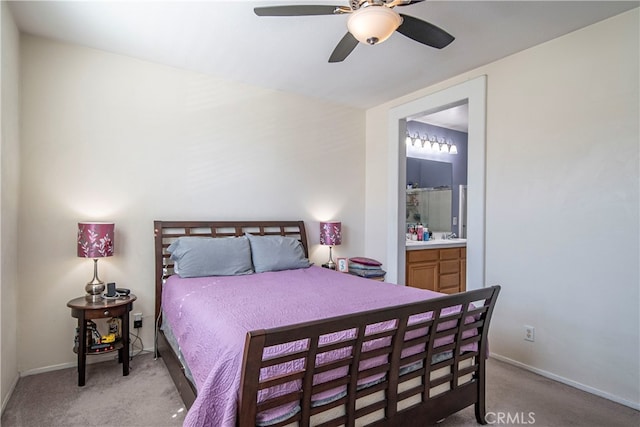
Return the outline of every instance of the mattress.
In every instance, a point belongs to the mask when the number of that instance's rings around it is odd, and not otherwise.
[[[193,376],[187,362],[186,361],[178,343],[172,330],[170,326],[166,321],[164,314],[163,316],[162,323],[160,328],[163,332],[166,340],[169,345],[180,362],[184,370],[185,377],[190,381],[193,386],[194,383]]]

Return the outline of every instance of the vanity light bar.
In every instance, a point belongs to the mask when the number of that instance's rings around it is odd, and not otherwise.
[[[412,137],[408,131],[406,133],[405,145],[414,147],[421,148],[427,151],[454,154],[459,154],[456,146],[451,139],[445,140],[446,138],[426,135],[423,139],[419,133],[417,133]]]

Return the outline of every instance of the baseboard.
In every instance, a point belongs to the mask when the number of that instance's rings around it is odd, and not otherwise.
[[[20,377],[28,376],[48,372],[64,369],[71,368],[75,368],[77,365],[77,361],[43,367],[28,370],[20,372]],[[87,364],[91,364],[103,362],[115,359],[117,359],[117,353],[107,353],[102,355],[90,355],[87,359]],[[143,350],[146,354],[148,352],[153,353],[155,348],[151,347]]]
[[[490,357],[495,359],[537,374],[542,376],[575,388],[606,399],[637,410],[640,410],[640,403],[630,401],[595,388],[557,375],[547,371],[537,368],[531,366],[498,354],[492,353],[491,352]]]
[[[18,382],[20,375],[18,374],[17,373],[11,385],[7,394],[3,400],[2,399],[2,404],[1,408],[0,413],[4,413],[5,408],[13,393]]]
[[[30,370],[22,371],[20,374],[21,377],[29,376],[53,371],[69,368],[77,366],[76,362],[70,362],[56,365],[52,365],[44,367],[31,369]],[[89,361],[86,362],[89,363]]]

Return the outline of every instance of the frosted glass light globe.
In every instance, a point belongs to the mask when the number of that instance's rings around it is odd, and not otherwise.
[[[349,32],[360,42],[372,45],[383,42],[390,37],[403,21],[401,16],[390,8],[383,6],[369,6],[357,10],[351,14],[348,20],[347,25]]]

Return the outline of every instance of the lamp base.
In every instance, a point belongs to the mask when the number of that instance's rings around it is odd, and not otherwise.
[[[322,267],[334,270],[336,269],[336,265],[331,259],[329,262],[322,264]]]
[[[104,283],[90,283],[92,282],[86,284],[85,289],[86,292],[85,299],[90,302],[99,302],[103,300],[102,294],[105,289]]]
[[[322,265],[323,267],[335,270],[336,269],[336,265],[332,258],[332,246],[329,246],[329,258],[328,262]]]
[[[94,276],[92,280],[86,284],[85,289],[86,292],[85,299],[90,302],[99,302],[103,300],[102,293],[104,292],[105,288],[104,282],[99,279],[97,269],[97,259],[94,259]]]

